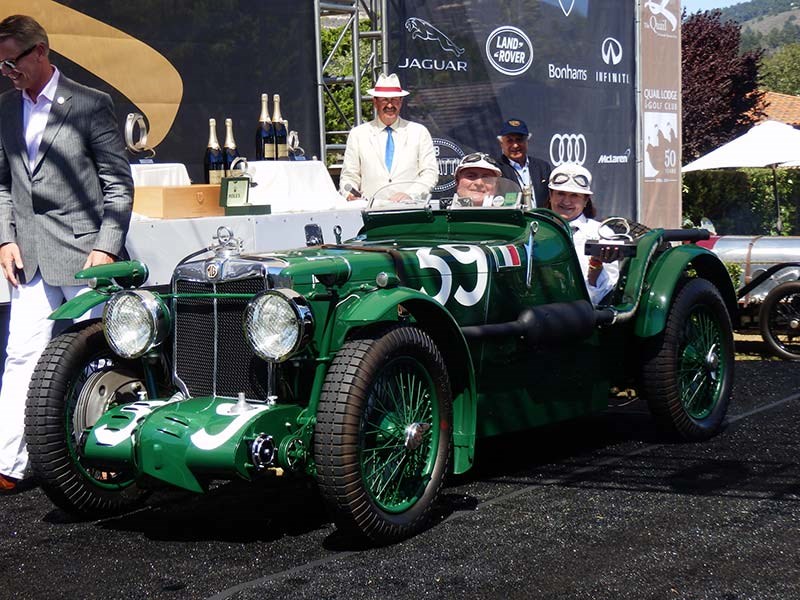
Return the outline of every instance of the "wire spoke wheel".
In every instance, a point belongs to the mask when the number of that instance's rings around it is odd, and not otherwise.
[[[430,477],[434,463],[439,431],[430,425],[438,419],[438,404],[435,400],[435,387],[429,375],[417,361],[404,358],[396,360],[380,373],[368,397],[366,408],[363,414],[359,444],[362,474],[369,493],[378,506],[389,512],[401,512],[414,504],[421,496]]]
[[[343,345],[329,368],[321,393],[314,436],[314,455],[320,491],[336,516],[337,527],[376,543],[389,543],[415,534],[426,526],[449,463],[452,405],[449,381],[443,358],[430,337],[420,329],[410,326],[396,326],[374,338],[353,340]]]
[[[645,357],[640,378],[640,386],[657,425],[667,434],[691,441],[706,439],[721,431],[730,400],[733,378],[734,359],[732,325],[725,305],[717,289],[705,279],[689,279],[681,282],[675,292],[663,332],[645,344]]]
[[[800,360],[800,280],[781,284],[770,291],[763,303],[759,315],[759,320],[762,336],[765,341],[775,355],[787,360]]]

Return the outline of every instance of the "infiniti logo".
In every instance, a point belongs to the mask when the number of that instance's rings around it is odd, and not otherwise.
[[[613,37],[606,37],[601,44],[601,55],[605,64],[610,65],[618,65],[621,61],[623,52],[621,43]]]
[[[559,0],[559,4],[565,16],[569,16],[571,11],[574,6],[575,0],[569,0],[569,2],[564,2],[566,1],[564,0]],[[565,6],[567,3],[570,5],[566,8]]]
[[[559,134],[552,135],[549,148],[550,161],[553,166],[558,166],[564,163],[575,163],[583,165],[587,157],[587,142],[584,134]]]

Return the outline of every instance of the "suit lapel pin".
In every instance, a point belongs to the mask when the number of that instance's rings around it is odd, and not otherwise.
[[[59,96],[56,101],[59,105],[63,105],[65,103],[65,99],[63,96]]]

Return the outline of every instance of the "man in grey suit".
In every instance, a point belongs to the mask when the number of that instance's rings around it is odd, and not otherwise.
[[[50,63],[48,38],[44,29],[31,16],[13,15],[0,22],[0,72],[11,81],[15,89],[0,95],[0,267],[11,286],[11,313],[6,363],[0,393],[0,492],[12,491],[24,476],[28,460],[24,432],[24,410],[30,377],[52,333],[53,322],[46,317],[65,299],[72,298],[86,289],[73,276],[83,268],[112,262],[122,254],[131,214],[133,182],[109,95],[69,80]]]

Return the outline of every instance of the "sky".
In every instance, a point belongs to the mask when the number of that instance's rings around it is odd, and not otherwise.
[[[723,8],[741,3],[745,0],[682,0],[681,7],[686,9],[688,14],[703,10],[709,10],[717,8]]]

